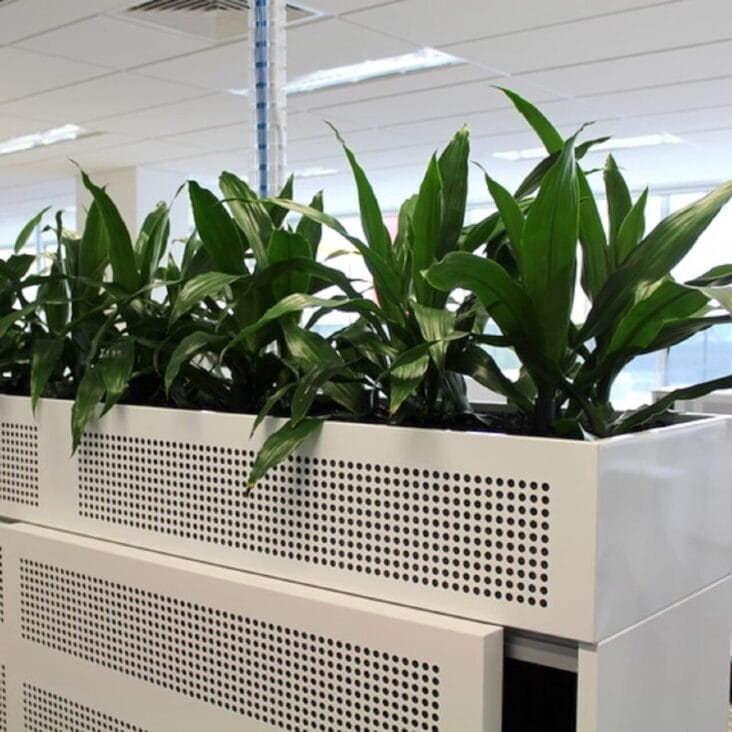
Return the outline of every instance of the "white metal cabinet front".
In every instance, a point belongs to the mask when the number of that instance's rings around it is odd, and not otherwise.
[[[60,533],[18,524],[0,528],[3,553],[7,656],[17,683],[8,689],[10,732],[49,708],[73,709],[79,715],[95,714],[151,732],[187,732],[240,730],[363,730],[497,732],[501,727],[502,631],[489,625],[454,619]]]

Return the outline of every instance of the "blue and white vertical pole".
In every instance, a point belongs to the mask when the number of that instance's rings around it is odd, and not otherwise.
[[[273,196],[279,192],[284,182],[286,139],[286,97],[284,88],[286,75],[286,41],[285,36],[286,0],[254,0],[250,10],[250,39],[252,76],[249,95],[254,142],[254,157],[252,185],[261,197]]]

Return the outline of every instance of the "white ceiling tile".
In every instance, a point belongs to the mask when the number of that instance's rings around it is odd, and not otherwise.
[[[43,122],[4,115],[0,115],[0,140],[5,140],[9,138],[33,133],[43,131],[47,126]]]
[[[593,103],[615,110],[619,115],[634,116],[681,112],[697,108],[701,109],[719,104],[724,104],[732,98],[732,75],[725,78],[660,86],[655,88],[648,88],[618,92],[591,98]]]
[[[289,142],[319,137],[331,136],[334,134],[327,123],[331,123],[343,134],[364,128],[366,126],[357,121],[344,120],[338,113],[336,109],[332,115],[317,113],[293,113],[288,116],[287,125],[287,137]]]
[[[195,149],[205,150],[213,152],[230,149],[244,148],[251,145],[250,128],[246,123],[211,127],[193,131],[165,136],[163,141],[184,145],[188,145]]]
[[[290,96],[287,105],[302,111],[329,107],[383,97],[391,97],[422,90],[429,90],[489,78],[495,78],[495,74],[491,74],[481,67],[469,64],[462,64],[454,66],[428,70],[341,86]]]
[[[98,16],[93,18],[55,29],[20,43],[23,48],[67,58],[83,61],[93,59],[96,64],[115,69],[129,69],[152,62],[192,52],[210,46],[209,42],[204,39],[178,33],[157,30],[141,24],[109,16]]]
[[[107,69],[87,63],[71,61],[12,47],[2,47],[0,51],[0,102],[31,96],[44,91],[51,90],[104,75],[110,73]]]
[[[512,73],[519,73],[603,60],[725,39],[729,37],[732,20],[732,5],[726,0],[695,0],[691,2],[675,2],[554,26],[446,46],[444,50],[469,60]]]
[[[148,138],[177,134],[246,122],[249,117],[249,106],[246,98],[225,94],[211,94],[168,104],[147,108],[140,107],[137,111],[126,114],[116,114],[94,120],[95,128],[120,132]],[[155,81],[155,83],[167,84],[168,82]],[[149,83],[155,80],[146,79]]]
[[[94,80],[55,90],[3,105],[3,111],[13,115],[35,118],[58,124],[75,123],[82,124],[95,119],[140,109],[146,109],[201,95],[201,91],[196,88],[135,75],[130,73],[118,73]],[[108,128],[89,125],[97,129]]]
[[[466,116],[480,113],[491,109],[507,107],[509,103],[505,96],[494,88],[496,83],[506,83],[505,77],[488,81],[471,82],[414,92],[408,92],[385,99],[378,98],[362,102],[338,105],[317,110],[324,115],[336,115],[354,122],[360,122],[365,126],[385,126],[442,117],[450,115],[456,110],[460,110]],[[555,93],[536,89],[530,88],[532,99],[538,102],[557,98]],[[513,85],[515,91],[526,93],[527,85],[520,83]]]
[[[523,75],[519,78],[556,90],[560,93],[571,96],[599,95],[600,94],[688,81],[702,80],[711,76],[716,77],[726,72],[732,61],[732,41],[722,41],[670,51],[665,51],[575,66]]]
[[[290,78],[320,70],[358,63],[363,61],[400,55],[411,52],[416,49],[413,45],[386,35],[353,25],[334,18],[328,18],[323,20],[294,27],[289,30],[287,38],[287,54],[288,74]]]
[[[183,57],[147,65],[137,69],[137,73],[154,77],[198,86],[212,90],[224,91],[235,88],[246,88],[249,82],[249,51],[245,40],[193,53]]]
[[[732,129],[732,105],[722,105],[702,109],[678,110],[671,113],[656,114],[639,117],[632,117],[627,120],[628,124],[637,122],[653,128],[656,132],[663,131],[683,136],[690,132],[712,130]],[[732,164],[731,166],[730,177],[732,177]]]
[[[455,0],[439,3],[432,0],[404,0],[400,2],[384,5],[374,4],[348,16],[348,21],[403,38],[419,45],[434,46],[493,36],[596,16],[603,16],[636,7],[667,4],[670,0],[613,0],[612,4],[604,0],[563,0],[559,2],[548,2],[544,0],[523,0],[519,2],[489,3],[484,0]]]
[[[288,146],[288,162],[293,165],[301,165],[302,163],[315,164],[319,158],[330,157],[334,158],[343,155],[342,148],[334,134],[320,138],[296,141]],[[378,130],[363,130],[355,132],[344,134],[345,142],[357,156],[366,151],[391,148],[397,149],[407,143],[409,138],[402,134]]]
[[[307,4],[315,9],[325,13],[336,15],[341,15],[374,6],[383,5],[389,2],[389,0],[310,0]],[[391,4],[396,4],[404,0],[391,0]]]
[[[221,152],[192,155],[188,154],[176,159],[167,160],[157,165],[160,169],[179,172],[184,176],[199,179],[207,177],[216,178],[223,170],[229,170],[243,177],[247,176],[249,165],[246,150],[237,148]]]
[[[506,107],[488,111],[469,114],[452,114],[443,118],[411,122],[384,128],[389,131],[410,136],[414,140],[420,140],[437,146],[443,144],[464,124],[468,125],[474,137],[484,137],[524,131],[529,128],[521,115],[512,108]],[[540,106],[545,115],[565,134],[572,134],[580,125],[597,119],[596,110],[577,100],[558,100],[542,103]]]
[[[129,3],[122,0],[64,0],[52,2],[48,0],[23,0],[0,6],[0,43],[5,44],[36,34],[105,12],[117,10]]]
[[[157,140],[153,141],[137,141],[123,145],[109,146],[80,154],[77,161],[82,168],[89,171],[136,165],[147,165],[174,159],[179,159],[191,153],[190,147]]]

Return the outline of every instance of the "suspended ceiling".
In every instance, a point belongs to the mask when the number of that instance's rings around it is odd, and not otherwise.
[[[325,68],[403,54],[430,45],[465,60],[456,66],[289,97],[288,162],[293,170],[319,166],[338,170],[337,174],[299,181],[300,196],[324,186],[333,211],[353,209],[353,190],[339,148],[324,119],[337,125],[374,179],[384,205],[390,205],[414,191],[429,156],[465,121],[472,127],[473,155],[500,180],[514,182],[530,163],[497,160],[492,153],[536,146],[536,142],[494,86],[507,85],[541,104],[547,115],[569,133],[586,121],[595,121],[591,136],[610,133],[623,137],[671,132],[684,142],[616,153],[634,184],[664,186],[711,182],[732,177],[732,4],[727,0],[503,0],[309,0],[303,4],[320,16],[288,32],[288,70],[290,77]],[[125,10],[137,3],[114,0],[1,0],[0,5],[0,140],[73,122],[98,134],[80,140],[0,157],[0,208],[66,191],[75,171],[70,158],[92,173],[122,166],[140,165],[206,179],[224,168],[247,171],[248,101],[227,91],[248,85],[246,40],[216,42],[202,34],[161,27]],[[484,193],[476,184],[471,197],[479,201]]]

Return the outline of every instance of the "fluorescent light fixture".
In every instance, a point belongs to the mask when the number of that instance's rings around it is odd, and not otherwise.
[[[667,133],[622,138],[615,138],[593,146],[590,152],[599,152],[612,150],[636,148],[654,146],[665,144],[678,144],[684,141],[677,136]],[[545,148],[536,148],[499,152],[492,154],[497,158],[512,161],[539,159],[546,156]]]
[[[368,80],[464,63],[461,59],[431,48],[423,48],[418,51],[398,56],[365,61],[360,63],[316,71],[296,78],[285,85],[285,91],[289,94],[299,94],[337,86],[362,82]],[[248,89],[229,89],[230,93],[242,96],[248,96]]]
[[[45,131],[12,138],[0,141],[0,155],[10,154],[35,148],[73,140],[87,133],[87,131],[76,125],[68,124],[61,127],[50,129]]]
[[[333,175],[338,173],[338,169],[315,166],[296,170],[293,173],[294,177],[299,178],[305,178],[327,176]]]

